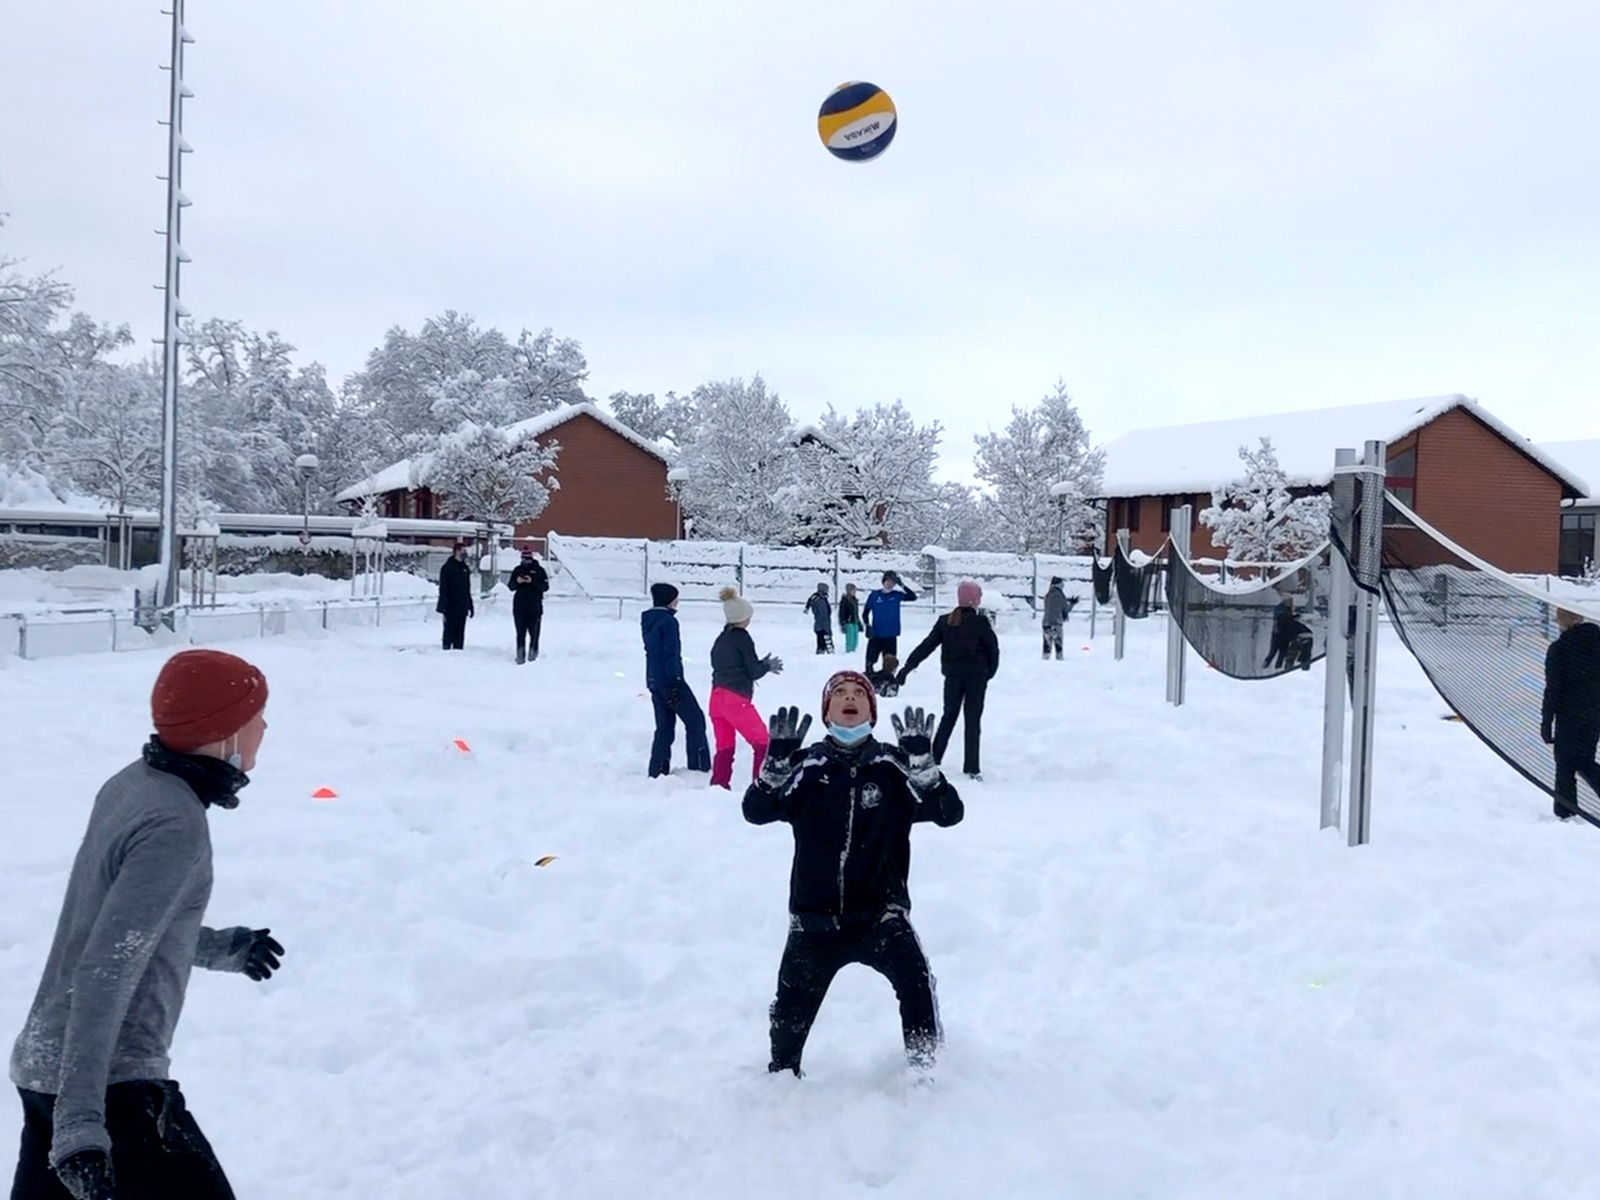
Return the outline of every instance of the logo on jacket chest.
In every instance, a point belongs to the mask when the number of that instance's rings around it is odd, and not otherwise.
[[[878,807],[882,799],[882,794],[878,786],[874,783],[869,782],[860,788],[859,795],[860,806],[866,809],[870,809]]]

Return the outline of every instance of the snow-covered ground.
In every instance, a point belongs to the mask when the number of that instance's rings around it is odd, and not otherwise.
[[[289,950],[281,973],[265,986],[197,971],[174,1053],[176,1073],[242,1196],[270,1200],[373,1195],[392,1200],[661,1197],[1256,1198],[1575,1198],[1600,1193],[1592,1120],[1600,1105],[1600,831],[1553,821],[1547,802],[1453,722],[1387,630],[1380,654],[1374,844],[1356,851],[1317,826],[1322,670],[1249,685],[1192,668],[1186,707],[1162,704],[1163,624],[1131,623],[1127,659],[1112,661],[1108,622],[1089,652],[1082,614],[1070,624],[1067,662],[1041,663],[1031,634],[1009,634],[988,710],[984,782],[965,788],[967,821],[914,833],[913,915],[937,976],[948,1045],[933,1087],[907,1086],[889,985],[859,967],[841,974],[812,1036],[804,1081],[766,1076],[766,1014],[784,935],[789,833],[743,823],[737,799],[692,777],[644,778],[650,723],[635,614],[557,602],[546,617],[542,659],[517,668],[503,610],[471,622],[466,653],[443,655],[432,623],[239,644],[271,679],[268,743],[239,810],[212,813],[217,879],[209,923],[269,925]],[[96,786],[137,752],[160,651],[16,663],[0,676],[0,1044],[20,1026],[48,946],[70,861]],[[822,680],[843,658],[814,658],[804,615],[763,606],[752,633],[790,668],[760,688],[758,704],[815,707]],[[702,701],[715,609],[684,613],[685,646]],[[896,703],[934,703],[939,676],[928,664]]]

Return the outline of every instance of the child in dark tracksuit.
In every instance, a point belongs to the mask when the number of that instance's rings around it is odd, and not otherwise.
[[[650,589],[654,606],[641,614],[641,631],[646,657],[646,680],[655,715],[655,729],[648,769],[651,778],[669,775],[676,724],[681,719],[685,729],[687,766],[690,771],[709,771],[712,766],[704,715],[684,676],[679,628],[676,613],[678,590],[670,584],[656,583]]]
[[[930,1068],[942,1037],[932,974],[909,919],[909,836],[912,824],[927,820],[948,828],[963,819],[963,803],[931,759],[931,717],[909,709],[896,747],[871,737],[878,710],[871,686],[861,674],[845,671],[833,675],[823,691],[822,714],[830,736],[801,752],[810,717],[801,724],[797,709],[780,710],[771,722],[769,754],[761,774],[744,795],[743,814],[754,825],[784,820],[792,826],[795,846],[790,882],[790,930],[779,969],[777,993],[771,1008],[771,1072],[792,1071],[799,1076],[804,1044],[833,977],[845,965],[859,962],[888,977],[898,997],[906,1054],[913,1067]]]
[[[813,618],[813,627],[816,638],[816,654],[833,653],[832,624],[832,607],[827,583],[819,583],[815,592],[809,597],[804,606]]]
[[[1562,820],[1578,815],[1577,777],[1582,776],[1592,790],[1600,794],[1600,764],[1595,758],[1600,741],[1600,626],[1585,622],[1577,613],[1562,609],[1556,614],[1560,634],[1547,651],[1541,719],[1541,738],[1554,749],[1555,764],[1553,811]]]

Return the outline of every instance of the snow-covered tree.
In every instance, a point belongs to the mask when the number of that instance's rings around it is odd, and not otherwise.
[[[1023,553],[1057,550],[1064,534],[1068,549],[1091,540],[1099,515],[1085,501],[1099,489],[1104,463],[1104,452],[1090,447],[1089,435],[1062,381],[1033,408],[1014,407],[1005,432],[976,435],[975,474],[990,489],[985,497],[988,522],[1009,551]],[[1063,501],[1051,492],[1060,482],[1073,485],[1073,492]]]
[[[800,536],[812,544],[922,546],[929,528],[941,523],[936,512],[940,494],[932,478],[942,431],[937,421],[919,427],[902,402],[898,401],[861,409],[848,418],[829,407],[816,430],[802,431],[796,444],[796,476],[789,506],[796,515]]]
[[[431,450],[442,435],[455,431],[464,423],[501,425],[513,423],[569,403],[583,403],[587,364],[575,339],[557,338],[549,328],[536,335],[524,328],[514,343],[496,328],[480,329],[473,317],[452,310],[424,322],[416,335],[396,326],[387,332],[383,344],[369,354],[366,368],[347,383],[345,400],[391,435],[390,459]]]
[[[100,362],[71,373],[67,394],[56,408],[39,446],[39,457],[57,475],[83,494],[99,497],[119,511],[152,507],[158,502],[161,477],[161,383],[153,363],[122,366]]]
[[[682,449],[691,439],[695,428],[695,404],[691,397],[680,397],[671,391],[667,392],[665,401],[658,401],[654,393],[631,393],[620,390],[609,397],[608,404],[617,419],[642,436],[662,444]]]
[[[1294,498],[1269,437],[1261,437],[1258,449],[1241,446],[1238,453],[1246,468],[1241,476],[1213,492],[1211,506],[1199,512],[1198,521],[1211,530],[1212,543],[1227,548],[1229,558],[1238,562],[1281,563],[1298,561],[1328,540],[1331,500],[1325,492]]]
[[[439,497],[441,510],[446,516],[457,519],[513,523],[531,519],[543,511],[559,484],[555,475],[560,446],[554,442],[541,443],[532,436],[513,442],[498,428],[469,425],[445,438],[432,459],[424,482]]]
[[[759,374],[748,382],[737,379],[702,384],[690,395],[695,411],[695,434],[684,449],[679,465],[688,473],[682,488],[682,501],[697,537],[773,543],[787,541],[794,532],[795,514],[785,503],[796,495],[795,434],[790,415],[776,392],[769,392]]]

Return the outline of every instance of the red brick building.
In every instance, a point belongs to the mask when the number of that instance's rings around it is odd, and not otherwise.
[[[669,539],[678,535],[679,511],[668,485],[669,459],[663,450],[592,404],[571,405],[507,427],[503,432],[514,440],[531,436],[541,444],[559,444],[555,475],[560,485],[538,517],[516,525],[517,538],[542,538],[551,532],[567,535]],[[439,498],[427,486],[430,455],[392,465],[338,494],[338,502],[354,505],[373,493],[382,495],[382,516],[433,518],[439,513]]]
[[[1168,537],[1171,508],[1188,502],[1195,517],[1211,503],[1211,492],[1241,475],[1240,446],[1257,447],[1261,437],[1269,437],[1294,493],[1322,492],[1331,480],[1335,449],[1354,448],[1360,456],[1367,439],[1387,442],[1387,488],[1440,532],[1501,569],[1518,573],[1556,573],[1560,559],[1562,503],[1586,495],[1584,481],[1465,396],[1453,395],[1133,431],[1107,444],[1103,494],[1107,510],[1107,546],[1114,543],[1116,529],[1127,528],[1132,547],[1153,554]],[[1193,520],[1191,556],[1223,558],[1226,552],[1212,543],[1209,529]]]

